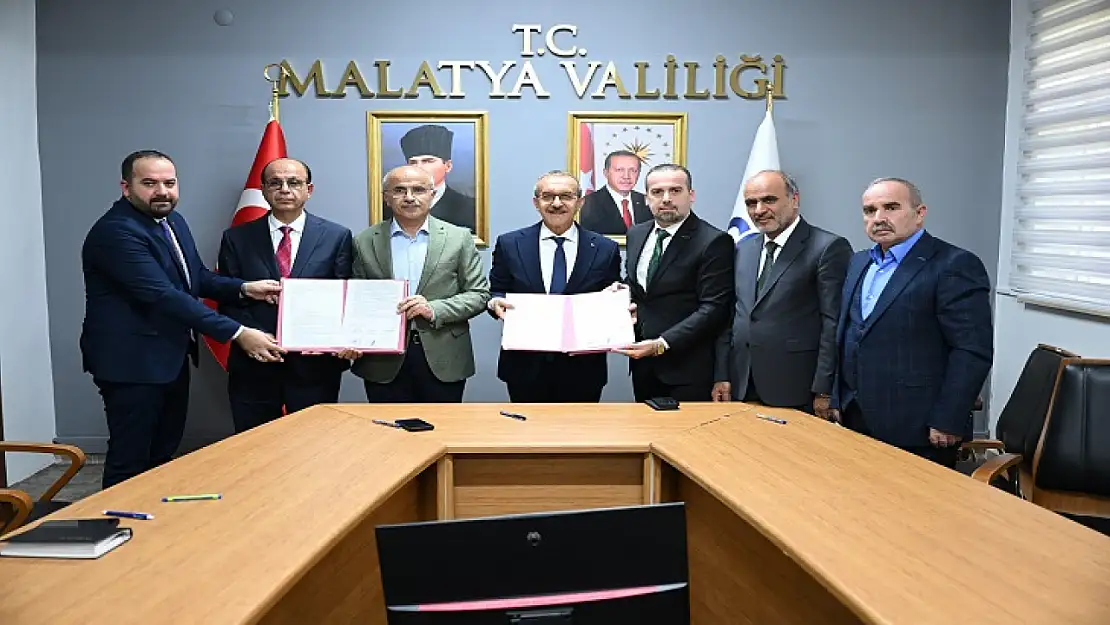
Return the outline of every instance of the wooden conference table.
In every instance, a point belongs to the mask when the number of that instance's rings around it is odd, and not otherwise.
[[[108,508],[152,512],[153,521],[124,521],[136,531],[131,542],[95,561],[0,559],[0,621],[3,625],[184,623],[224,624],[385,623],[373,529],[383,523],[683,500],[687,507],[692,616],[694,625],[888,623],[921,625],[962,623],[1110,624],[1110,538],[959,474],[801,413],[760,408],[760,412],[788,419],[785,425],[758,418],[751,405],[705,403],[661,413],[639,404],[563,405],[331,405],[312,408],[205,448],[68,507],[53,518],[93,517]],[[421,416],[437,426],[433,432],[411,433],[373,424],[370,419]],[[223,500],[165,504],[163,495],[220,492]],[[526,413],[526,422],[500,416],[501,408]]]

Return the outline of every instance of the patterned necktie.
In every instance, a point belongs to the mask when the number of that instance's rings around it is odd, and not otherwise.
[[[567,261],[563,245],[566,240],[566,237],[556,236],[552,238],[557,246],[555,252],[549,291],[550,294],[560,294],[564,292],[566,288],[567,278]]]
[[[179,265],[185,278],[186,285],[191,288],[191,281],[187,265],[177,245],[175,245],[175,238],[167,219],[162,219],[160,223],[163,236],[174,258]]]
[[[282,226],[278,229],[282,232],[282,237],[278,245],[276,253],[276,259],[280,274],[282,278],[288,278],[290,274],[292,262],[291,241],[290,233],[292,229],[288,226]]]
[[[764,262],[763,267],[757,279],[756,290],[757,296],[761,291],[763,286],[773,264],[775,259],[775,253],[779,245],[773,241],[769,241],[765,244],[766,254],[766,258]]]
[[[621,200],[622,208],[622,215],[626,228],[631,227],[632,223],[632,216],[629,210],[629,200],[625,198]]]
[[[658,267],[663,250],[664,241],[670,236],[670,233],[663,229],[656,229],[656,233],[657,237],[654,250],[650,259],[647,271],[645,289],[651,282],[653,276]]]

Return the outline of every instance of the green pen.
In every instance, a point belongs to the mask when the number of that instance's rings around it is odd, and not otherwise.
[[[222,494],[199,494],[195,495],[188,495],[170,496],[162,498],[162,502],[196,501],[197,500],[218,500],[222,498]]]

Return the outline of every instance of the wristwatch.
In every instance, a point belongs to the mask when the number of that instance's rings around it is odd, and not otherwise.
[[[661,339],[656,339],[656,355],[662,355],[666,351],[666,347],[664,343]]]

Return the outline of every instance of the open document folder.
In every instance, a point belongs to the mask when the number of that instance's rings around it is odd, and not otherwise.
[[[570,295],[526,294],[507,294],[505,298],[513,307],[505,312],[503,319],[502,348],[508,350],[577,353],[598,352],[628,346],[635,342],[633,323],[629,312],[630,292],[626,289],[614,292],[607,291]]]
[[[377,353],[403,353],[406,345],[406,324],[403,314],[398,313],[397,306],[408,296],[408,282],[403,280],[283,279],[279,301],[277,341],[287,351],[337,352],[346,349]]]

